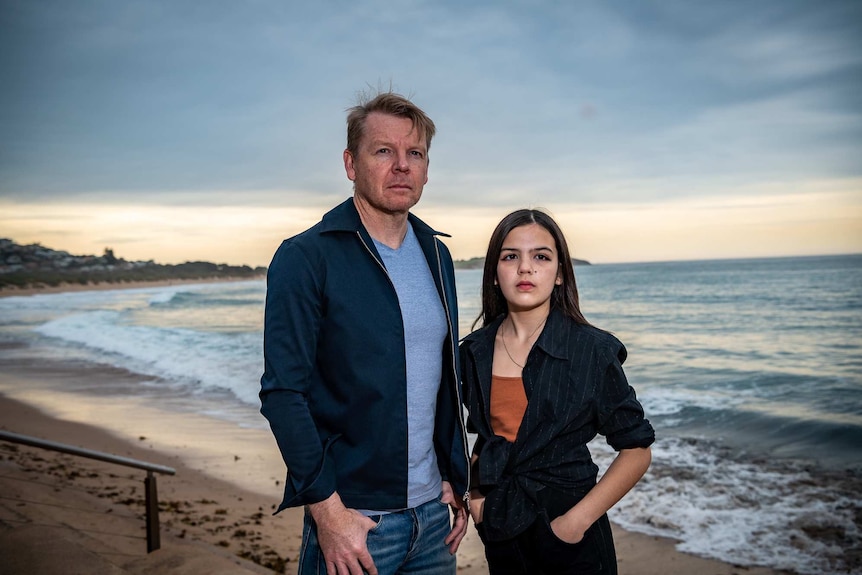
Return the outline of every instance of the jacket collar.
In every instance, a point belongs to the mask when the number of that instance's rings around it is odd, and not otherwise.
[[[321,232],[349,232],[366,231],[353,201],[352,196],[325,214],[321,221]],[[408,219],[416,234],[437,235],[448,237],[452,237],[447,234],[435,230],[411,213],[408,213]]]
[[[550,313],[546,324],[535,345],[545,353],[554,358],[563,359],[567,358],[565,332],[570,321],[558,309],[553,308]],[[497,318],[484,328],[475,331],[463,338],[464,342],[469,344],[477,363],[483,356],[493,357],[494,338],[506,315]]]
[[[565,332],[572,322],[558,309],[554,308],[550,313],[545,327],[535,345],[541,349],[550,356],[560,359],[564,359],[568,357],[566,347],[568,338],[565,337]]]

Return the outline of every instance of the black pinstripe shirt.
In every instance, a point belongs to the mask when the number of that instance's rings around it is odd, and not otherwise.
[[[650,446],[654,440],[654,432],[622,370],[622,364],[626,357],[625,347],[612,335],[596,328],[578,324],[553,309],[544,328],[529,354],[522,374],[528,405],[514,444],[492,433],[489,410],[494,338],[503,318],[465,337],[460,347],[464,403],[469,412],[468,429],[479,436],[474,451],[479,457],[473,481],[486,495],[483,520],[489,540],[502,540],[514,537],[532,524],[543,510],[544,491],[564,494],[578,500],[595,484],[598,469],[592,460],[586,444],[600,433],[615,450]]]

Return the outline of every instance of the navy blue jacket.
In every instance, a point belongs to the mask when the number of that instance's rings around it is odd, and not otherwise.
[[[403,323],[397,295],[380,257],[350,198],[326,214],[314,227],[281,243],[268,270],[264,336],[265,371],[261,379],[261,411],[269,422],[288,469],[283,501],[278,509],[322,501],[337,490],[346,507],[364,509],[397,509],[407,507],[408,451],[406,376]],[[466,495],[468,488],[468,467],[466,435],[461,407],[457,345],[457,306],[452,259],[446,247],[435,237],[438,233],[411,214],[409,218],[430,268],[448,320],[448,335],[441,355],[443,374],[437,403],[434,444],[442,479],[450,481],[457,494]]]
[[[622,368],[626,355],[625,347],[615,336],[594,327],[578,324],[553,308],[542,332],[528,355],[522,374],[528,404],[514,443],[493,433],[490,417],[490,394],[495,336],[504,316],[465,337],[460,349],[463,368],[464,400],[468,410],[470,430],[479,433],[474,450],[479,458],[472,477],[473,483],[486,495],[482,519],[490,540],[504,540],[517,536],[544,513],[553,518],[568,509],[551,509],[548,502],[562,499],[550,494],[562,494],[570,508],[596,484],[598,467],[592,461],[587,444],[599,433],[616,450],[647,447],[653,443],[655,436],[632,387],[628,383]]]

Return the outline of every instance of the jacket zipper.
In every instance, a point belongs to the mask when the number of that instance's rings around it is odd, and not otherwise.
[[[454,348],[455,344],[454,332],[449,311],[449,306],[443,279],[442,266],[437,239],[433,237],[438,268],[438,273],[441,280],[441,292],[443,296],[444,311],[449,329],[450,340],[452,340],[452,350],[451,357],[457,403],[456,412],[461,430],[467,473],[467,489],[462,498],[469,511],[470,494],[469,487],[471,481],[471,471],[468,450],[467,434],[463,416],[461,395],[458,383],[459,375],[456,368],[454,352],[456,353]],[[362,237],[358,230],[357,237],[371,257],[380,267],[395,290],[395,287],[385,267],[374,254]]]
[[[460,426],[465,458],[467,473],[467,488],[462,498],[469,513],[471,474],[470,457],[468,453],[469,448],[467,438],[466,426],[464,420],[462,403],[463,405],[459,383],[460,374],[457,373],[457,368],[454,354],[458,352],[455,348],[456,342],[454,326],[452,326],[448,300],[446,296],[446,292],[437,237],[434,238],[435,251],[438,267],[438,272],[441,283],[441,291],[443,298],[444,309],[447,320],[452,348],[451,360],[452,362],[452,371],[454,375],[454,383],[457,401],[456,412]]]
[[[391,278],[382,262],[376,257],[372,251],[368,246],[362,237],[360,232],[358,230],[356,233],[359,240],[368,252],[372,258],[378,265],[384,273],[392,286],[394,290],[395,287],[391,280]]]
[[[437,272],[440,276],[440,285],[443,296],[443,310],[446,316],[446,323],[449,327],[449,338],[452,342],[453,349],[449,355],[452,361],[452,372],[455,376],[455,395],[458,405],[455,406],[455,414],[458,419],[458,424],[461,429],[461,440],[464,446],[464,458],[467,465],[467,490],[461,498],[469,511],[470,508],[470,457],[467,453],[469,446],[467,442],[467,428],[464,424],[464,417],[461,406],[461,391],[458,385],[458,371],[455,364],[455,330],[452,324],[452,317],[449,313],[449,301],[446,297],[446,287],[443,282],[443,265],[440,259],[440,248],[437,244],[437,238],[434,238],[434,252],[437,257]],[[393,290],[395,287],[385,265],[377,258],[365,242],[358,230],[356,236],[371,257],[383,271]]]

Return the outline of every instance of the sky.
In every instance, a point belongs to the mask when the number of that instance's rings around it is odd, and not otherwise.
[[[413,99],[434,121],[438,130],[430,149],[429,182],[414,213],[450,237],[445,242],[458,260],[484,255],[492,229],[510,211],[524,207],[545,209],[562,225],[574,256],[597,263],[862,253],[862,2],[854,0],[600,1],[354,1],[0,0],[0,236],[81,254],[100,254],[109,246],[119,258],[175,263],[196,260],[266,266],[281,241],[316,223],[326,211],[353,194],[343,168],[346,111],[361,93],[390,88]]]

